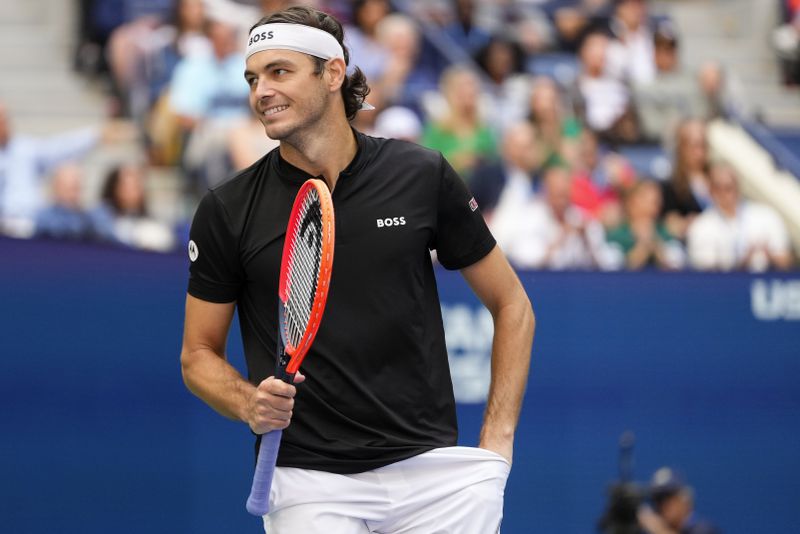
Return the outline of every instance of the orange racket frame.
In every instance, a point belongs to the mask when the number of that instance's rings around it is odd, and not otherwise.
[[[284,352],[290,359],[285,368],[286,375],[292,376],[297,372],[317,333],[324,311],[330,284],[330,280],[333,261],[335,234],[334,210],[330,192],[326,183],[318,179],[309,179],[300,187],[289,218],[290,225],[287,229],[287,240],[283,250],[281,265],[279,285],[279,298],[284,305],[287,301],[289,296],[287,291],[288,275],[291,270],[288,264],[291,260],[292,248],[288,240],[301,222],[299,212],[302,207],[302,202],[309,189],[315,189],[320,202],[322,217],[322,242],[318,281],[314,297],[309,321],[303,334],[296,346],[288,342],[288,336],[285,331],[280,332],[285,343]],[[285,330],[286,322],[281,327]]]

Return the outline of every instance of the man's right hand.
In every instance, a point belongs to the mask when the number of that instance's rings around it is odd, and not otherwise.
[[[291,420],[296,392],[296,386],[272,377],[268,377],[257,386],[249,400],[247,421],[252,431],[257,434],[263,434],[272,430],[283,429],[287,427]],[[306,378],[300,373],[296,373],[294,380],[294,384],[302,383]]]

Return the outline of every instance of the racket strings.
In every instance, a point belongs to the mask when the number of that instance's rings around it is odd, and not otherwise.
[[[289,274],[287,286],[287,301],[285,305],[286,333],[288,344],[294,348],[298,346],[310,322],[319,279],[319,269],[322,251],[322,216],[319,198],[315,192],[306,197],[301,206],[298,223],[294,225],[291,235],[292,245],[289,261]]]

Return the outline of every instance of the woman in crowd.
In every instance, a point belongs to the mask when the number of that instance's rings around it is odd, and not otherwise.
[[[175,236],[169,227],[153,218],[149,215],[146,201],[144,169],[140,165],[124,164],[115,167],[108,173],[101,194],[101,205],[92,212],[97,230],[107,240],[134,248],[158,251],[168,251],[175,247]]]

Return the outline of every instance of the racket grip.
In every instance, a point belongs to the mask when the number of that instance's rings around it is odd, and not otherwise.
[[[282,430],[273,430],[263,435],[260,444],[258,456],[251,489],[246,505],[247,511],[256,516],[263,516],[269,512],[269,496],[282,434]]]

